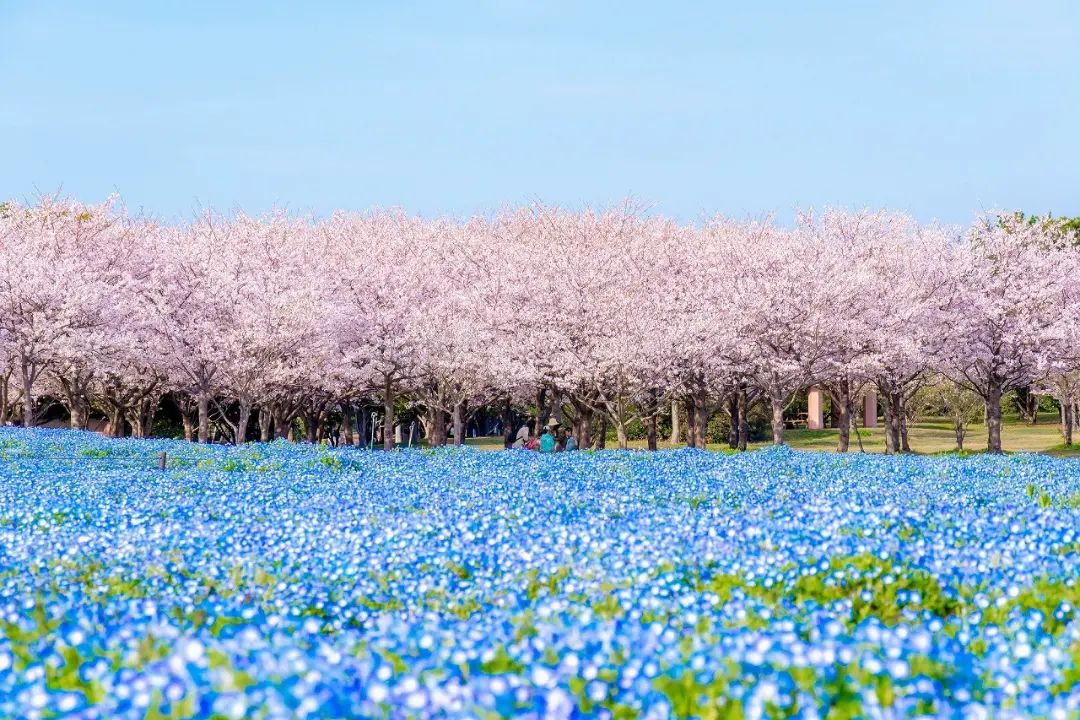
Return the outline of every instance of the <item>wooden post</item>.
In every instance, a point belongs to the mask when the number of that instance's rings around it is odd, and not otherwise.
[[[876,391],[872,388],[867,390],[864,399],[864,420],[863,425],[867,428],[877,427],[877,396]]]
[[[160,452],[158,459],[158,469],[163,470],[166,468],[167,456],[165,452]]]
[[[818,430],[823,429],[824,425],[823,412],[823,393],[820,387],[814,386],[808,391],[807,402],[807,428],[813,430]]]

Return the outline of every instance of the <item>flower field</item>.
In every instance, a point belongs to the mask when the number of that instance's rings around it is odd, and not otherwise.
[[[769,450],[731,456],[697,451],[536,453],[462,450],[375,452],[280,443],[229,448],[150,440],[106,440],[83,432],[0,430],[0,717],[617,717],[1080,717],[1080,464],[1034,455],[965,458],[880,457]],[[162,450],[170,457],[165,470],[156,468]]]

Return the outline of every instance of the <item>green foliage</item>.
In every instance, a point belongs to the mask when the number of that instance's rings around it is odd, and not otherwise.
[[[916,393],[912,403],[918,412],[947,418],[959,444],[967,437],[969,425],[982,421],[985,411],[985,403],[979,395],[943,376],[936,375]],[[1014,405],[1010,401],[1002,400],[1002,411]]]
[[[762,404],[755,404],[749,409],[747,418],[748,434],[748,440],[755,442],[771,437],[771,420]],[[725,410],[717,411],[710,419],[706,431],[706,439],[708,443],[724,445],[729,442],[729,434],[731,426],[731,418]]]
[[[738,668],[733,662],[727,662],[725,675],[718,673],[708,682],[701,682],[690,669],[685,669],[679,674],[675,676],[666,675],[655,678],[654,685],[658,691],[665,695],[671,705],[673,716],[680,718],[702,718],[702,720],[742,720],[744,713],[742,702],[732,697],[729,691],[731,680],[737,676]]]
[[[331,468],[333,470],[339,471],[343,469],[343,463],[338,455],[329,452],[325,452],[319,455],[319,462],[325,467]]]
[[[645,425],[639,419],[635,418],[626,423],[626,429],[628,440],[643,440],[647,439],[647,431]],[[670,415],[660,414],[657,418],[657,437],[662,440],[668,438],[671,432]],[[609,422],[607,437],[608,441],[617,441],[617,435]]]
[[[154,419],[151,434],[154,437],[168,438],[180,440],[184,438],[184,430],[181,422],[170,418],[166,414],[159,413]]]
[[[480,670],[484,673],[489,675],[508,674],[506,673],[517,674],[524,671],[524,665],[520,662],[512,658],[508,653],[505,646],[499,644],[495,650],[494,657],[481,663]]]
[[[1074,217],[1054,217],[1051,213],[1044,216],[1034,215],[1028,216],[1022,212],[1016,212],[1015,216],[1021,220],[1025,220],[1031,225],[1042,224],[1050,233],[1052,244],[1061,247],[1071,245],[1080,247],[1080,216]]]
[[[446,566],[451,572],[461,580],[471,580],[473,576],[471,571],[465,566],[452,561],[447,561]]]
[[[562,583],[570,575],[570,569],[564,566],[557,569],[556,572],[544,578],[540,578],[539,571],[535,568],[530,569],[527,573],[526,597],[531,601],[535,601],[540,595],[544,590],[551,596],[556,596]]]
[[[1075,492],[1068,495],[1064,495],[1057,497],[1052,496],[1044,489],[1040,488],[1033,483],[1029,483],[1025,489],[1027,497],[1037,503],[1040,508],[1052,508],[1064,510],[1068,510],[1080,508],[1080,492]]]
[[[104,448],[83,448],[78,454],[83,457],[100,459],[109,457],[110,453],[108,449]]]
[[[909,607],[926,610],[943,619],[957,615],[961,605],[949,596],[933,574],[921,569],[882,561],[874,555],[866,554],[847,558],[836,558],[830,564],[829,575],[821,573],[801,576],[795,585],[794,598],[797,603],[811,601],[825,607],[839,600],[847,600],[853,604],[852,625],[872,617],[876,618],[887,625],[899,624],[904,605],[897,596],[902,592],[918,592],[919,601]]]

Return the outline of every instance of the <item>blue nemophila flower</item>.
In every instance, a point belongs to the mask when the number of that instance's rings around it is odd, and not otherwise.
[[[82,433],[2,430],[26,451],[6,458],[0,484],[0,717],[138,717],[517,716],[523,717],[820,716],[839,706],[851,716],[1067,717],[1078,712],[1080,511],[1063,501],[1080,491],[1080,469],[1070,462],[1038,456],[996,458],[836,457],[779,449],[728,457],[693,451],[569,453],[544,457],[519,453],[335,451],[342,463],[319,462],[323,449],[282,443],[236,448],[192,446],[165,441],[106,440]],[[176,469],[156,470],[162,449],[175,459]],[[51,457],[95,457],[76,464]]]

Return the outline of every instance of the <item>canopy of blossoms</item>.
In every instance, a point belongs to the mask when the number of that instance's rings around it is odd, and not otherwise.
[[[0,418],[33,426],[51,402],[63,405],[73,427],[84,427],[95,410],[136,435],[148,435],[160,398],[167,394],[179,405],[193,437],[207,441],[211,424],[227,428],[234,441],[289,435],[298,417],[311,440],[331,413],[345,413],[351,430],[359,404],[380,407],[386,447],[394,445],[394,417],[405,401],[423,412],[430,441],[445,442],[450,423],[459,442],[463,424],[476,409],[528,405],[541,422],[554,415],[584,439],[610,428],[625,445],[627,425],[640,420],[655,448],[656,418],[674,402],[686,408],[689,443],[701,445],[708,416],[728,403],[736,426],[740,408],[759,402],[771,412],[774,442],[783,443],[784,413],[795,395],[812,386],[824,389],[847,418],[854,398],[874,391],[884,404],[890,448],[897,449],[903,405],[929,372],[942,374],[978,393],[988,404],[988,446],[1000,450],[1000,397],[1014,388],[1038,386],[1076,401],[1079,253],[1057,224],[997,212],[981,216],[966,230],[919,223],[897,212],[830,210],[800,215],[793,226],[716,217],[698,225],[681,224],[629,202],[611,208],[574,210],[537,204],[475,218],[424,218],[397,210],[334,214],[325,218],[204,214],[174,226],[130,215],[113,199],[97,206],[46,196],[31,204],[5,202],[0,208]]]

